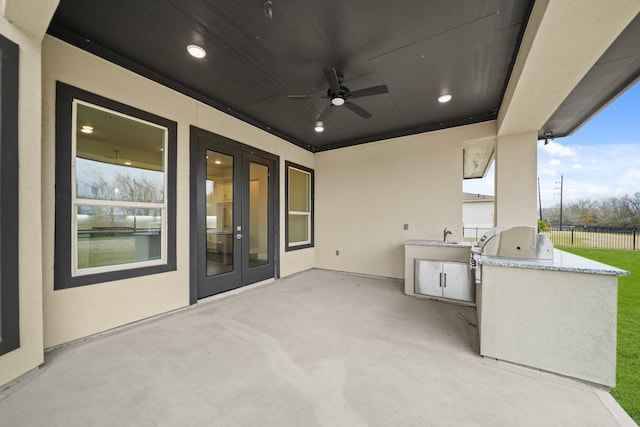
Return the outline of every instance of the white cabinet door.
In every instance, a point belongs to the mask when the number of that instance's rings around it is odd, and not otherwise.
[[[442,297],[441,277],[442,271],[442,262],[438,261],[425,260],[421,259],[415,259],[415,282],[415,287],[414,291],[416,294],[427,295]]]
[[[475,286],[472,286],[473,281],[471,279],[469,265],[464,263],[449,262],[442,263],[444,273],[442,287],[443,292],[442,297],[471,302],[475,302]]]

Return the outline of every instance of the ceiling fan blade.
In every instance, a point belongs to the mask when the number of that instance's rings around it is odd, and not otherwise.
[[[368,119],[373,116],[372,115],[372,114],[355,104],[350,102],[345,102],[344,106],[364,119]]]
[[[357,98],[388,93],[388,89],[386,85],[379,85],[381,86],[376,86],[362,89],[354,91],[349,94],[349,98]]]
[[[323,70],[327,81],[329,84],[331,91],[336,94],[340,92],[340,83],[335,68],[324,68]]]
[[[333,106],[334,105],[330,104],[322,111],[322,113],[318,116],[317,121],[321,121],[320,122],[325,120],[331,112],[333,108]]]

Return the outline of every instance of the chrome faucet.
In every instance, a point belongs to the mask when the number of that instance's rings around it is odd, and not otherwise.
[[[447,235],[449,235],[453,233],[446,228],[448,227],[445,227],[443,233],[443,243],[447,243],[446,242]]]

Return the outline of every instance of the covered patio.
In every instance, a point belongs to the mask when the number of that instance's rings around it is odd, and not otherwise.
[[[46,363],[0,394],[0,411],[4,425],[27,426],[111,426],[115,425],[334,426],[426,426],[630,426],[635,425],[604,389],[560,376],[480,357],[474,308],[405,296],[400,281],[321,270],[310,270],[223,298],[217,297],[185,309],[63,346],[46,354]]]
[[[634,425],[603,387],[479,356],[478,314],[486,328],[481,302],[469,298],[467,306],[405,295],[402,289],[415,275],[406,268],[404,242],[418,240],[463,248],[462,182],[495,170],[494,227],[527,226],[535,235],[538,141],[571,133],[640,77],[640,3],[636,0],[556,0],[410,1],[406,3],[296,0],[287,2],[179,1],[0,0],[0,355],[0,424],[5,425],[536,425]],[[607,359],[596,356],[600,341],[585,350],[560,339],[561,346],[608,362],[611,380],[599,384],[615,386],[615,303],[601,318],[590,308],[570,313],[572,323],[584,318],[610,326]],[[508,305],[506,326],[524,318],[522,299]],[[469,255],[457,261],[466,275],[451,285],[480,286],[470,280]],[[592,279],[593,289],[605,289],[615,298],[616,278]],[[560,359],[549,345],[517,346],[510,346]],[[558,290],[544,294],[544,308],[558,300]],[[512,286],[493,295],[522,297]],[[208,56],[191,56],[192,47],[208,48]],[[492,280],[491,267],[485,270],[483,290]],[[536,276],[531,289],[548,282]],[[505,276],[493,275],[494,283],[506,283]],[[446,287],[446,270],[437,276]]]

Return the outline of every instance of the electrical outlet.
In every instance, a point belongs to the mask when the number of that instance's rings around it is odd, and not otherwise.
[[[339,250],[335,250],[337,251],[335,253],[337,257],[339,254]]]
[[[408,230],[409,228],[409,224],[407,224],[405,223],[403,228],[405,229],[403,230]]]

